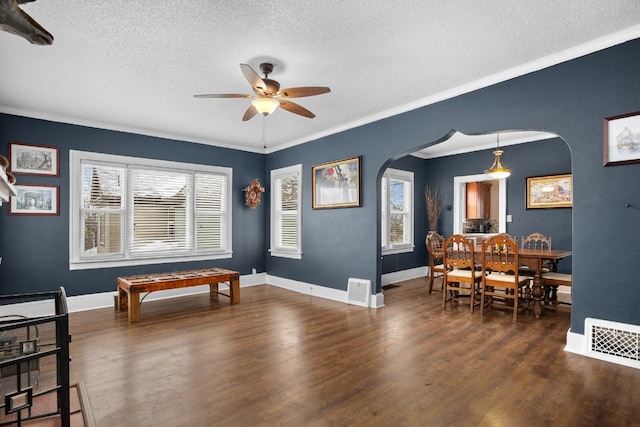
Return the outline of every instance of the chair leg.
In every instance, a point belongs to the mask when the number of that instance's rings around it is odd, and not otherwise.
[[[434,277],[434,273],[433,268],[430,268],[430,272],[429,277],[430,277],[429,282],[429,289],[428,294],[431,295],[433,290]]]

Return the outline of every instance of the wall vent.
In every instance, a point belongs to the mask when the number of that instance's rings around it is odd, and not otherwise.
[[[587,355],[599,359],[640,369],[640,326],[608,321],[599,319],[586,318],[585,323],[585,328],[587,333],[588,343]]]
[[[369,307],[370,303],[371,291],[371,282],[372,281],[368,280],[349,278],[348,281],[348,303],[365,307]]]

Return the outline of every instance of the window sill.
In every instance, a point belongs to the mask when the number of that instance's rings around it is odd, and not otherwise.
[[[302,258],[302,254],[301,252],[285,251],[270,249],[269,251],[271,255],[272,256],[276,257],[280,257],[294,259],[300,259]]]
[[[102,260],[95,260],[71,261],[69,264],[69,270],[84,270],[131,266],[161,264],[187,262],[201,261],[232,258],[232,252],[223,252],[221,253],[193,256],[138,259]]]
[[[409,253],[414,251],[414,247],[412,244],[411,246],[393,247],[395,248],[386,249],[382,249],[381,254],[384,255],[389,255],[403,253]]]

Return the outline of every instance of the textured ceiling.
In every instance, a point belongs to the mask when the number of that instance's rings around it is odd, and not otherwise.
[[[0,112],[262,152],[262,117],[241,121],[250,99],[195,99],[194,93],[253,93],[238,65],[246,62],[258,71],[260,62],[272,62],[276,66],[271,76],[285,87],[306,86],[330,86],[331,93],[294,100],[317,115],[311,120],[280,109],[267,118],[267,152],[284,148],[417,107],[597,50],[640,36],[640,2],[636,0],[492,0],[472,2],[465,0],[370,1],[342,0],[307,1],[303,0],[220,1],[200,0],[94,0],[90,1],[38,0],[20,6],[54,36],[53,46],[36,46],[12,34],[0,31]]]

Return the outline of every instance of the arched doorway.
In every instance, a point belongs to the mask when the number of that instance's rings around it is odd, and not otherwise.
[[[496,133],[481,135],[465,135],[458,132],[452,132],[441,140],[425,144],[425,148],[418,147],[416,151],[395,157],[383,168],[410,169],[415,173],[414,202],[414,251],[397,254],[382,254],[380,261],[381,281],[382,287],[395,282],[424,276],[427,271],[428,259],[424,239],[428,230],[424,197],[425,184],[435,185],[444,197],[443,208],[438,225],[438,232],[446,235],[461,232],[459,211],[456,207],[455,177],[480,175],[491,165],[496,142]],[[553,236],[554,247],[570,249],[572,245],[572,209],[527,209],[525,201],[527,177],[571,173],[571,153],[565,141],[556,135],[548,132],[518,131],[504,131],[500,130],[500,146],[504,147],[503,164],[513,169],[512,176],[507,179],[505,185],[505,206],[501,206],[502,227],[492,232],[504,231],[518,238],[536,231]],[[559,263],[563,272],[571,272],[571,258]],[[570,300],[570,293],[564,296]]]

